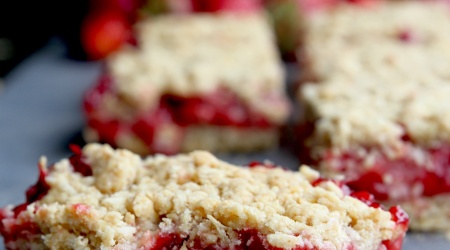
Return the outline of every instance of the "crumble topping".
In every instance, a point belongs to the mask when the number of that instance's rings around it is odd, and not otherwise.
[[[256,167],[252,168],[237,167],[222,161],[203,151],[171,157],[158,155],[141,160],[138,156],[126,150],[114,150],[108,145],[90,144],[83,148],[83,157],[93,170],[93,176],[84,176],[74,172],[68,160],[63,160],[55,164],[46,179],[51,188],[42,199],[29,205],[26,211],[19,214],[20,219],[37,223],[43,235],[44,242],[48,247],[58,249],[64,246],[80,249],[127,249],[151,246],[154,233],[161,232],[189,235],[191,240],[199,236],[204,244],[219,242],[223,246],[233,245],[237,239],[236,230],[251,228],[266,235],[269,243],[274,246],[287,249],[297,246],[309,246],[321,249],[346,249],[352,245],[355,249],[378,249],[381,241],[396,238],[395,225],[389,212],[368,206],[359,200],[347,195],[332,182],[326,181],[315,187],[310,184],[319,177],[319,173],[303,165],[297,173],[277,168]]]
[[[403,2],[384,2],[370,8],[364,8],[343,4],[329,12],[317,13],[308,20],[304,48],[308,62],[308,67],[318,80],[319,84],[305,84],[300,97],[311,112],[308,119],[316,122],[314,141],[318,144],[339,149],[348,149],[350,145],[381,146],[401,151],[402,136],[406,135],[414,142],[421,145],[430,146],[450,141],[450,104],[448,100],[450,93],[450,14],[448,6],[438,1],[405,1]]]
[[[186,127],[179,152],[189,152],[195,150],[207,150],[213,152],[232,152],[236,151],[243,152],[250,152],[256,150],[268,148],[273,145],[277,145],[279,140],[279,131],[276,129],[265,129],[253,128],[249,129],[219,126],[204,125],[192,126]],[[148,147],[142,140],[129,131],[124,130],[116,138],[116,145],[120,148],[125,148],[141,155],[146,155],[150,154]],[[169,132],[173,132],[167,129],[165,133],[158,133],[156,138],[163,143],[172,143],[177,142],[175,136]],[[93,129],[88,127],[84,129],[84,137],[87,142],[98,142],[99,138],[98,133]],[[242,140],[245,136],[246,140]]]
[[[231,91],[237,95],[255,110],[263,114],[276,123],[283,122],[287,116],[288,110],[287,104],[284,100],[284,74],[269,24],[262,13],[239,15],[228,13],[221,14],[163,15],[147,19],[140,22],[136,28],[138,47],[127,47],[117,53],[107,60],[107,67],[111,73],[116,84],[115,88],[119,96],[130,105],[139,110],[147,110],[152,108],[157,102],[162,94],[172,94],[184,96],[202,95],[222,87]]]

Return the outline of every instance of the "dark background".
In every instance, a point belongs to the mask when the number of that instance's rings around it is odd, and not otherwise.
[[[89,0],[67,0],[63,1],[49,0],[5,0],[0,2],[0,77],[6,76],[15,66],[32,53],[43,46],[52,38],[59,38],[64,42],[66,49],[66,56],[75,60],[85,60],[86,58],[80,44],[80,26],[89,9]]]

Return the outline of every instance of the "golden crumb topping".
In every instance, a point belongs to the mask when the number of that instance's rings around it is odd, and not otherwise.
[[[395,226],[390,213],[379,208],[373,208],[354,198],[346,195],[333,182],[322,182],[320,186],[312,187],[311,182],[319,178],[319,173],[303,165],[297,173],[279,168],[256,167],[252,168],[234,166],[218,159],[209,153],[201,151],[170,157],[159,155],[142,160],[136,155],[126,150],[113,150],[109,145],[89,144],[82,150],[85,161],[92,167],[93,175],[86,177],[74,172],[68,159],[55,164],[46,179],[51,188],[42,199],[28,206],[27,213],[19,214],[38,224],[46,245],[55,249],[61,249],[68,246],[78,249],[124,249],[137,248],[151,245],[156,233],[174,233],[201,239],[202,244],[217,244],[230,247],[238,241],[237,231],[245,229],[254,229],[267,236],[268,243],[277,247],[288,249],[298,246],[314,246],[320,249],[346,249],[351,245],[358,249],[378,249],[381,241],[395,238]]]
[[[450,14],[449,7],[438,2],[426,1],[404,1],[383,3],[368,9],[343,4],[331,12],[322,13],[312,17],[307,24],[308,28],[305,38],[305,49],[309,67],[318,80],[320,84],[306,84],[301,93],[301,98],[311,112],[310,118],[316,120],[317,125],[314,140],[320,144],[341,149],[354,145],[381,145],[396,148],[402,143],[402,136],[406,134],[416,143],[424,145],[433,145],[443,141],[450,142],[450,104],[447,100],[450,95]]]

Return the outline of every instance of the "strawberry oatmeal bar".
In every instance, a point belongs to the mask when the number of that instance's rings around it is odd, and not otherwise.
[[[298,130],[298,138],[300,157],[303,163],[316,165],[328,176],[345,175],[344,180],[352,189],[370,191],[381,202],[401,204],[411,217],[411,229],[424,230],[450,230],[450,132],[449,106],[450,86],[450,9],[445,3],[437,1],[419,1],[385,2],[379,1],[369,7],[342,4],[329,11],[318,14],[308,21],[302,54],[305,64],[303,69],[309,81],[302,84],[299,97],[305,111],[302,123]]]
[[[107,59],[103,76],[97,85],[86,94],[84,104],[87,121],[86,137],[88,141],[102,141],[115,146],[127,148],[141,154],[158,153],[173,154],[178,152],[199,149],[214,151],[249,151],[262,149],[276,145],[278,141],[278,128],[286,119],[289,113],[289,103],[285,93],[284,82],[284,73],[270,27],[262,11],[256,10],[243,13],[226,12],[202,13],[179,15],[160,15],[139,22],[137,26],[137,45],[125,47]]]
[[[143,159],[127,150],[115,150],[108,145],[89,144],[82,149],[74,148],[74,155],[47,168],[45,157],[40,162],[40,174],[38,182],[27,191],[27,203],[14,207],[10,206],[0,210],[0,230],[7,249],[270,249],[324,249],[399,250],[408,225],[408,217],[399,206],[394,206],[387,211],[374,201],[372,196],[365,192],[352,192],[346,186],[320,178],[317,172],[303,165],[298,173],[269,165],[253,163],[248,167],[239,167],[219,160],[209,153],[202,151],[173,156],[156,155]]]

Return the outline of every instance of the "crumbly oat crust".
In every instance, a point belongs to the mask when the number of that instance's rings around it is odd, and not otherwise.
[[[138,110],[149,110],[158,102],[160,96],[167,93],[184,96],[195,96],[202,95],[222,87],[231,91],[237,95],[256,111],[262,114],[275,123],[282,123],[288,115],[288,107],[284,99],[284,74],[276,48],[274,38],[264,14],[258,13],[241,15],[230,13],[221,14],[169,15],[164,15],[144,20],[137,25],[138,47],[127,47],[117,53],[107,60],[107,68],[113,77],[117,94],[126,105],[114,104],[109,110],[116,112],[123,109],[118,106],[130,106]],[[127,110],[123,110],[122,115],[126,117]]]
[[[266,149],[278,144],[279,138],[279,133],[278,129],[274,128],[258,129],[260,128],[249,128],[245,129],[241,128],[214,126],[204,125],[202,126],[190,126],[186,128],[181,144],[180,152],[189,152],[195,150],[205,150],[213,152],[250,152],[262,149]],[[134,152],[143,155],[149,155],[149,148],[145,143],[131,132],[127,133],[124,132],[117,137],[116,142],[117,147],[129,149]],[[88,127],[83,132],[84,139],[89,142],[98,142],[98,136],[96,131]],[[168,141],[172,136],[160,134],[161,140]]]
[[[278,144],[279,136],[279,132],[277,128],[262,129],[254,128],[246,129],[229,127],[209,126],[191,126],[186,129],[185,138],[182,145],[182,152],[190,152],[194,150],[205,150],[215,152],[250,152],[258,150],[266,149]]]
[[[90,144],[83,148],[83,155],[93,171],[93,176],[83,176],[74,172],[68,160],[62,160],[55,165],[46,178],[51,190],[40,200],[31,204],[20,214],[18,219],[37,223],[42,233],[42,239],[36,239],[26,244],[57,249],[135,249],[148,247],[155,232],[175,232],[190,236],[190,240],[200,236],[204,243],[219,243],[225,246],[233,245],[236,229],[253,228],[266,235],[269,243],[273,246],[289,249],[295,246],[314,246],[320,249],[345,249],[352,244],[357,249],[377,249],[381,241],[395,238],[395,224],[391,219],[391,214],[379,208],[370,207],[355,198],[344,195],[342,190],[331,182],[324,182],[314,188],[310,183],[319,177],[319,173],[303,165],[298,173],[262,167],[248,168],[237,167],[219,160],[207,152],[199,151],[173,157],[159,155],[143,159],[126,150],[114,150],[106,145]],[[185,242],[187,247],[193,242]]]
[[[436,1],[406,1],[402,2],[385,2],[367,9],[343,4],[330,12],[317,14],[311,18],[307,24],[304,48],[309,71],[320,84],[307,84],[302,89],[300,97],[307,107],[309,119],[315,122],[316,126],[312,141],[316,144],[337,149],[348,149],[351,145],[380,146],[397,150],[401,147],[403,135],[407,134],[413,142],[425,146],[432,146],[442,142],[450,142],[450,103],[447,99],[450,95],[450,14],[448,6]]]

